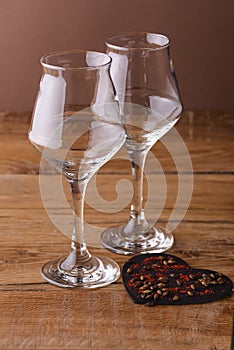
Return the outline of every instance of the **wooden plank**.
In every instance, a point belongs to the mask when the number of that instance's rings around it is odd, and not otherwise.
[[[234,175],[224,175],[219,176],[211,174],[209,175],[196,175],[194,179],[194,186],[192,200],[190,205],[190,209],[205,209],[203,210],[228,209],[233,210],[234,206]],[[43,208],[39,185],[39,177],[36,175],[10,175],[0,175],[0,208]],[[95,188],[93,183],[87,190],[87,200],[90,204],[95,205],[101,210],[105,211],[108,201],[112,201],[116,199],[115,185],[120,181],[124,179],[128,180],[124,184],[120,193],[123,203],[128,203],[131,199],[131,195],[126,189],[131,189],[130,176],[114,175],[110,176],[104,174],[97,177],[96,185],[99,196],[94,193]],[[68,200],[70,200],[70,189],[66,182],[62,180],[61,191],[60,195],[60,177],[47,175],[43,188],[43,196],[49,206],[59,208],[64,208],[64,201],[62,195],[68,196]],[[178,180],[176,175],[166,174],[166,199],[165,208],[173,208],[177,197],[178,189]],[[162,207],[165,191],[158,192],[156,185],[162,183],[162,179],[160,175],[154,174],[151,180],[156,188],[151,189],[150,205],[154,208]],[[186,194],[186,181],[191,178],[186,174],[180,177]],[[180,206],[183,208],[183,197]],[[58,179],[58,188],[57,185],[56,179]],[[94,199],[92,204],[92,194]],[[190,183],[188,190],[190,192]]]
[[[0,134],[16,134],[14,135],[21,134],[26,134],[28,130],[30,124],[31,116],[32,112],[19,113],[8,111],[0,111]]]
[[[30,242],[33,240],[33,244],[43,244],[45,235],[47,235],[47,239],[54,239],[55,235],[60,232],[50,220],[45,210],[43,209],[0,209],[0,246],[12,244],[17,240],[18,245],[24,244],[32,246]],[[193,227],[197,238],[197,228],[200,229],[204,225],[208,227],[211,225],[213,227],[230,227],[229,231],[231,235],[231,228],[234,223],[233,214],[231,210],[223,210],[219,217],[220,211],[218,210],[211,211],[195,210],[189,210],[175,231],[179,232],[182,224],[189,228]],[[99,221],[96,220],[96,213],[90,210],[85,217],[86,222],[101,227],[115,226],[119,224],[124,224],[122,213],[119,216],[118,220],[113,220],[111,215],[108,214]],[[161,227],[164,227],[170,214],[169,210],[165,210],[160,218],[158,222]],[[209,239],[210,235],[210,231],[209,234],[205,235],[205,239]],[[224,234],[223,229],[219,230]],[[44,239],[41,241],[41,236]]]
[[[133,304],[129,299],[124,291],[120,291],[110,287],[97,291],[59,290],[55,289],[47,291],[31,291],[1,292],[0,312],[2,316],[0,326],[0,348],[5,349],[66,349],[79,349],[83,350],[94,349],[98,350],[119,349],[143,349],[148,350],[161,348],[186,350],[194,348],[206,350],[215,349],[229,349],[232,314],[232,310],[226,300],[211,304],[180,307],[160,306],[156,308],[148,308]]]
[[[50,222],[44,210],[40,209],[0,209],[0,261],[1,267],[0,284],[37,283],[41,281],[39,271],[42,264],[47,260],[61,256],[66,255],[69,250],[70,241],[65,235],[60,233],[58,229]],[[175,243],[170,251],[176,255],[186,260],[191,266],[198,267],[205,267],[223,272],[234,278],[234,252],[233,248],[234,242],[233,232],[234,226],[234,222],[218,221],[212,222],[208,216],[204,221],[202,216],[198,216],[192,220],[193,212],[189,212],[187,220],[182,221],[173,233],[175,238]],[[92,252],[96,254],[103,254],[115,259],[121,266],[128,257],[114,254],[102,248],[98,238],[101,231],[96,230],[94,234],[86,233],[86,241]],[[111,222],[103,222],[98,225],[93,216],[93,225],[105,228]],[[159,221],[159,227],[164,228],[165,222]],[[69,233],[66,236],[71,237]],[[31,271],[26,274],[25,271]]]
[[[197,140],[196,145],[190,141],[186,141],[186,145],[192,162],[194,172],[204,173],[205,172],[232,172],[233,170],[232,166],[234,158],[233,153],[234,144],[233,140],[225,140],[217,138],[216,142],[212,144]],[[17,173],[22,174],[39,173],[40,156],[29,142],[26,137],[20,134],[9,140],[9,136],[4,134],[5,135],[1,135],[0,142],[1,151],[0,156],[0,173]],[[148,156],[146,163],[148,169],[155,167],[155,159],[161,166],[165,173],[173,173],[177,171],[173,158],[165,147],[160,141],[151,149],[151,157]],[[131,170],[130,164],[127,153],[122,149],[116,156],[100,169],[99,172],[108,174],[119,173],[128,174]],[[17,143],[17,149],[14,147]]]
[[[0,150],[1,148],[0,157],[0,174],[38,174],[40,161],[40,156],[39,154],[28,141],[26,135],[20,134],[13,135],[9,138],[9,134],[0,135]]]
[[[195,172],[233,172],[234,152],[233,154],[234,144],[233,134],[234,126],[234,114],[221,112],[195,112],[185,111],[176,128],[181,135],[188,149]],[[17,173],[21,174],[30,173],[38,173],[39,167],[40,157],[29,142],[27,138],[27,133],[29,128],[30,114],[20,115],[1,112],[0,115],[0,150],[0,173]],[[163,139],[165,144],[161,142],[156,143],[151,150],[153,155],[147,158],[147,164],[149,169],[155,166],[154,156],[159,161],[165,173],[171,173],[177,171],[172,157],[165,145],[170,145],[173,141],[167,136]],[[130,166],[127,153],[122,150],[116,157],[101,168],[100,172],[105,173],[130,173]],[[183,160],[183,154],[181,154],[181,160],[178,157],[178,161]],[[11,133],[12,137],[8,137]]]

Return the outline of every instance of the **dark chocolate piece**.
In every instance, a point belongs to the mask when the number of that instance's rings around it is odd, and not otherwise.
[[[126,289],[133,302],[150,306],[159,305],[175,305],[205,303],[218,300],[231,294],[233,285],[231,280],[226,276],[217,272],[209,270],[192,268],[183,260],[170,254],[143,254],[132,257],[124,264],[122,274],[123,281]]]

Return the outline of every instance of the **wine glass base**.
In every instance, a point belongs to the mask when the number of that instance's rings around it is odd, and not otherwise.
[[[165,233],[158,228],[153,227],[146,233],[139,235],[133,240],[133,234],[129,234],[127,237],[125,233],[123,235],[124,227],[118,227],[116,228],[109,228],[102,232],[100,239],[103,246],[112,251],[119,254],[128,255],[146,253],[161,253],[171,248],[174,242],[174,236],[170,233]]]
[[[69,271],[65,271],[62,266],[65,259],[59,259],[52,261],[47,262],[42,268],[41,274],[45,280],[52,284],[60,287],[71,288],[75,287],[88,289],[102,287],[108,285],[112,283],[118,279],[120,275],[120,269],[117,263],[111,259],[104,257],[100,258],[96,257],[92,257],[90,261],[85,265],[76,267]]]

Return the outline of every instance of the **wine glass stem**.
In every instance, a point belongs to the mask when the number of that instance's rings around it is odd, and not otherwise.
[[[87,185],[87,182],[80,183],[73,179],[70,183],[72,196],[73,214],[73,229],[72,236],[71,251],[76,254],[76,259],[78,266],[80,261],[89,260],[91,256],[87,249],[84,236],[84,198]]]
[[[130,151],[129,154],[131,162],[132,177],[134,194],[133,192],[133,199],[131,205],[130,217],[135,221],[136,225],[140,225],[144,223],[145,223],[146,220],[144,215],[143,204],[143,182],[144,168],[146,157],[148,152],[148,148],[144,150],[136,151]]]

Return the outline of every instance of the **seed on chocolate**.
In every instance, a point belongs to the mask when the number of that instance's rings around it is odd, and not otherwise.
[[[159,295],[162,295],[162,291],[160,289],[155,292]]]
[[[142,285],[142,282],[141,281],[137,281],[133,284],[137,287],[138,287]]]
[[[147,299],[148,299],[152,298],[153,294],[149,294],[144,298]]]
[[[127,273],[132,273],[132,268],[129,267],[127,270]]]
[[[166,288],[162,288],[162,291],[168,291],[170,289]]]
[[[157,263],[152,265],[152,267],[153,269],[161,267],[161,262],[159,262]]]
[[[155,293],[153,297],[155,301],[156,300],[159,298],[159,294]]]
[[[189,274],[189,278],[192,279],[194,279],[194,275],[193,274]]]
[[[167,296],[169,293],[168,289],[166,292],[165,290],[162,294],[162,296]]]
[[[175,296],[171,299],[174,301],[176,301],[180,299],[181,298],[177,295],[173,295]]]
[[[141,298],[144,299],[145,298],[145,294],[141,294]]]
[[[216,276],[212,273],[211,272],[210,277],[214,279],[215,277]]]
[[[137,280],[138,282],[138,278],[137,277],[133,277],[130,281],[132,283],[136,282]]]
[[[176,282],[176,283],[179,287],[181,284],[180,280],[177,279]]]
[[[208,277],[207,276],[207,274],[203,273],[202,276],[204,278]]]
[[[170,277],[174,278],[176,276],[174,274],[170,274]]]
[[[174,259],[170,258],[168,261],[169,264],[174,264],[176,261]]]
[[[199,279],[199,281],[203,286],[207,287],[208,285],[206,281],[204,280],[206,279]]]
[[[202,281],[201,284],[206,287],[209,285],[205,282],[207,281]]]
[[[144,285],[140,287],[139,290],[144,290],[148,289],[148,285]]]
[[[164,260],[164,257],[162,256],[158,256],[157,260],[161,260],[160,261]]]
[[[192,284],[190,285],[191,289],[195,290],[196,288],[194,284]]]
[[[166,260],[164,260],[163,263],[165,266],[168,265],[168,261]]]
[[[142,281],[146,278],[142,275],[140,277],[141,282]]]
[[[217,283],[220,284],[224,284],[225,283],[223,279],[222,278],[218,278]]]
[[[158,282],[166,283],[167,282],[167,278],[165,277],[159,277],[158,280]]]
[[[193,296],[193,292],[189,290],[188,289],[187,293],[189,296]]]
[[[167,285],[163,283],[158,283],[157,286],[159,288],[165,287]]]
[[[152,291],[150,290],[143,290],[142,293],[147,294],[152,293]]]
[[[218,282],[216,280],[212,280],[209,284],[213,285],[217,285]]]

